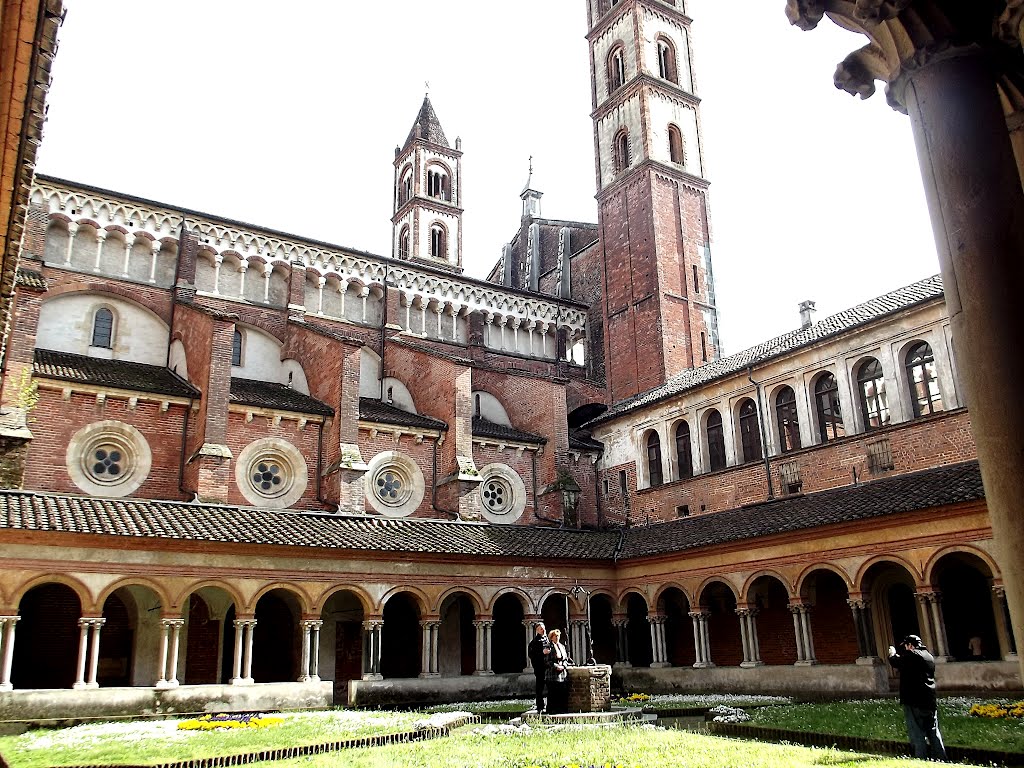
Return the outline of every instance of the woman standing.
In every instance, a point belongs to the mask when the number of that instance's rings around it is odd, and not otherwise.
[[[547,670],[546,677],[548,685],[548,705],[546,710],[547,714],[562,714],[567,712],[568,706],[568,695],[567,668],[573,663],[564,647],[560,642],[561,631],[557,629],[553,629],[547,634],[552,648],[547,657]]]

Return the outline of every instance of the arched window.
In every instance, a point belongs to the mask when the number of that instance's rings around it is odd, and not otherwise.
[[[693,476],[693,462],[689,424],[685,421],[681,421],[678,425],[675,432],[675,439],[679,478],[686,479]]]
[[[680,129],[675,125],[670,124],[668,128],[669,150],[670,162],[682,165],[685,161],[683,147],[683,141]]]
[[[608,71],[609,93],[613,92],[622,86],[625,81],[624,58],[623,48],[618,45],[610,54],[608,58]]]
[[[398,256],[401,258],[409,258],[411,254],[410,247],[410,234],[408,225],[404,225],[400,232],[399,239]]]
[[[842,418],[838,393],[838,384],[833,374],[826,373],[817,380],[815,387],[815,399],[820,441],[824,442],[846,436]]]
[[[242,358],[243,336],[241,331],[236,327],[233,334],[232,353],[232,357],[231,366],[242,366]]]
[[[780,448],[783,453],[801,448],[801,443],[795,392],[792,387],[784,386],[778,392],[776,399],[776,415]]]
[[[630,167],[631,159],[629,133],[623,128],[616,136],[615,141],[615,162],[616,170],[620,172]]]
[[[399,206],[403,205],[411,199],[412,195],[412,169],[406,169],[399,187]]]
[[[878,359],[870,358],[860,365],[857,377],[861,412],[866,430],[874,429],[888,425],[890,421],[890,417],[885,389],[885,384],[882,369]]]
[[[651,431],[647,437],[646,444],[648,470],[650,487],[656,487],[663,484],[662,458],[661,456],[660,439],[656,432]]]
[[[435,224],[430,227],[431,247],[431,256],[436,259],[447,259],[447,250],[446,233],[444,227],[439,224]]]
[[[906,368],[915,418],[944,410],[942,398],[938,383],[933,354],[929,344],[920,341],[908,350],[906,361]]]
[[[706,435],[707,439],[710,471],[719,471],[727,466],[722,418],[718,410],[712,410],[708,416],[706,423]]]
[[[674,47],[670,41],[664,38],[659,38],[657,42],[657,47],[659,72],[659,76],[664,79],[674,83],[678,83],[678,79],[676,63],[676,56]]]
[[[449,179],[447,174],[443,171],[439,169],[433,168],[428,171],[427,178],[428,196],[446,201],[450,201],[451,197]]]
[[[706,340],[706,336],[703,330],[700,334],[701,350],[702,362],[707,362],[708,360]]]
[[[91,346],[110,349],[112,347],[113,323],[113,314],[111,310],[106,308],[100,308],[95,312],[93,325]]]
[[[739,424],[743,461],[748,462],[762,459],[760,431],[757,408],[753,400],[747,397],[741,404],[739,410]]]

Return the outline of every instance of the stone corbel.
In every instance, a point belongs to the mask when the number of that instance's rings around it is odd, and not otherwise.
[[[1024,0],[1007,0],[1006,7],[997,20],[996,34],[1000,39],[1009,44],[1019,46],[1024,46]]]
[[[323,473],[325,477],[341,470],[346,470],[365,473],[368,469],[368,465],[364,462],[358,445],[353,443],[342,443],[340,446],[339,458],[325,469]]]
[[[472,483],[476,484],[482,482],[482,478],[476,466],[472,457],[460,456],[456,456],[456,471],[449,475],[438,483],[438,485],[444,485],[454,481]]]
[[[228,460],[234,457],[228,446],[218,444],[204,443],[188,460],[189,463],[201,458],[213,458],[221,460]]]

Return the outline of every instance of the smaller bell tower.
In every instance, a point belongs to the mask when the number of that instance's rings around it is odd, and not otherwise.
[[[404,145],[396,148],[394,164],[395,172],[393,230],[393,257],[400,259],[417,261],[461,272],[463,268],[461,228],[462,207],[461,186],[461,139],[457,138],[454,150],[449,144],[427,94]]]

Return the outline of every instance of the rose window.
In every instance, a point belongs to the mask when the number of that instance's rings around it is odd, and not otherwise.
[[[92,474],[99,480],[109,479],[112,480],[118,477],[122,474],[123,468],[124,456],[120,450],[115,447],[107,445],[96,449],[93,457],[95,461],[92,467]]]
[[[388,501],[397,499],[402,488],[403,484],[402,479],[392,472],[388,471],[377,477],[377,492],[382,500]]]
[[[508,511],[513,498],[513,493],[507,482],[503,478],[493,477],[487,480],[483,483],[482,494],[483,502],[486,508],[493,513],[498,514],[503,514]]]
[[[289,463],[276,456],[263,455],[251,463],[248,475],[252,489],[260,496],[268,498],[276,498],[286,493],[292,485],[292,476]]]
[[[92,483],[108,488],[122,484],[131,476],[133,469],[133,446],[129,440],[123,440],[118,436],[100,434],[96,440],[91,441],[81,459],[83,471]]]
[[[129,495],[141,486],[148,476],[152,463],[152,454],[144,437],[134,426],[114,420],[104,420],[84,426],[74,434],[68,444],[65,456],[66,468],[73,483],[86,494],[110,497],[121,497]]]
[[[256,467],[253,477],[253,483],[256,488],[265,492],[271,491],[282,482],[282,477],[280,468],[277,464],[270,462],[260,462]]]

